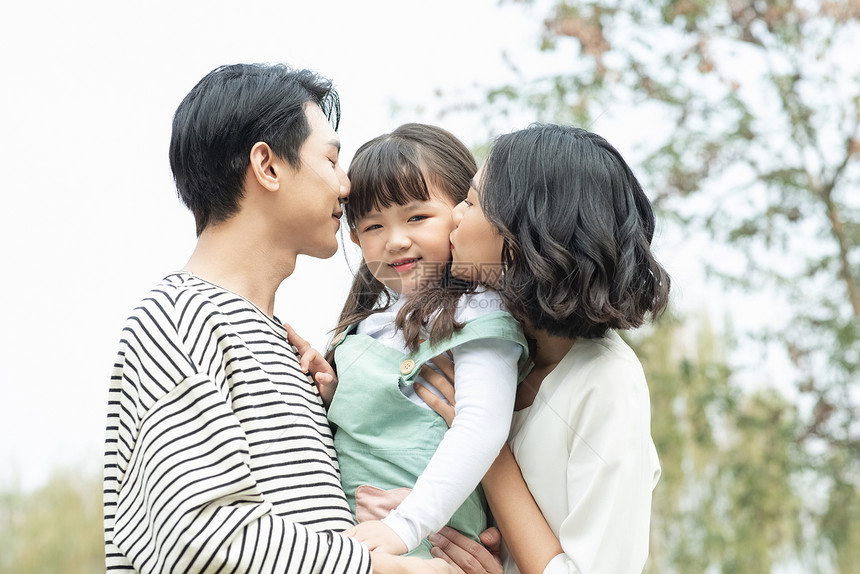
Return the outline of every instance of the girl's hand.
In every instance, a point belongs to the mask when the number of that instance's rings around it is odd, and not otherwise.
[[[309,343],[298,335],[289,324],[284,323],[284,327],[287,332],[289,342],[296,347],[300,355],[300,366],[303,372],[310,375],[315,382],[326,408],[330,407],[337,385],[337,379],[333,369],[320,352],[311,347]]]
[[[373,552],[381,552],[389,554],[398,555],[402,554],[408,551],[407,546],[395,532],[383,522],[379,520],[372,520],[363,522],[352,528],[343,532],[344,535],[355,539],[365,544]]]
[[[416,392],[434,411],[444,418],[450,428],[452,424],[455,412],[455,396],[453,383],[454,379],[454,362],[445,354],[435,356],[432,361],[444,374],[438,373],[427,365],[422,365],[421,376],[441,393],[450,404],[447,404],[436,395],[417,383],[413,385]]]
[[[434,545],[430,552],[434,557],[441,558],[466,574],[503,574],[503,569],[498,556],[500,549],[501,537],[497,528],[492,527],[482,532],[479,537],[484,546],[463,535],[450,527],[445,526],[438,533],[430,535],[429,540]]]

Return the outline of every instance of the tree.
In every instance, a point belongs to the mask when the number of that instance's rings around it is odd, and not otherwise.
[[[647,373],[653,403],[652,433],[661,461],[662,475],[654,494],[650,559],[647,571],[660,573],[721,571],[728,574],[769,572],[778,561],[799,560],[802,534],[801,498],[794,488],[792,479],[807,467],[807,458],[793,439],[798,427],[797,409],[771,389],[746,393],[731,384],[732,371],[725,362],[725,352],[732,340],[715,334],[706,316],[679,319],[670,315],[662,318],[653,331],[629,335]]]
[[[845,572],[857,567],[860,519],[860,287],[860,57],[860,2],[853,0],[590,0],[571,2],[555,0],[539,7],[545,13],[540,48],[545,56],[561,62],[557,73],[534,77],[522,72],[510,55],[516,80],[488,91],[485,106],[488,130],[498,130],[497,118],[514,115],[590,126],[596,118],[653,118],[646,133],[637,135],[638,170],[661,214],[689,236],[705,231],[710,245],[701,258],[711,278],[722,281],[728,291],[775,310],[764,323],[749,326],[728,361],[732,368],[732,406],[748,413],[751,426],[792,406],[796,422],[784,428],[782,414],[760,429],[795,446],[807,455],[808,468],[792,467],[794,488],[808,487],[802,512],[822,538],[819,552],[832,553]],[[780,374],[757,371],[762,356],[783,357],[790,367]]]
[[[102,508],[101,476],[85,476],[76,472],[57,470],[46,484],[31,493],[15,488],[7,488],[0,492],[0,572],[30,573],[57,572],[81,574],[104,572],[104,542]]]

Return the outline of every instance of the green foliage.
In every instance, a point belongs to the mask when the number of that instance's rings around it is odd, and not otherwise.
[[[732,383],[732,374],[723,357],[728,341],[715,336],[706,319],[681,321],[672,316],[663,318],[648,336],[633,341],[648,376],[653,408],[652,433],[664,470],[654,494],[650,572],[698,572],[755,573],[771,571],[783,549],[796,547],[801,536],[801,498],[792,485],[792,477],[806,467],[806,458],[794,440],[799,427],[795,408],[771,388],[745,394]],[[701,323],[696,331],[689,331],[695,322]]]
[[[87,477],[71,472],[59,471],[42,487],[32,492],[24,492],[17,488],[11,488],[0,494],[0,571],[21,574],[39,574],[46,573],[83,574],[104,572],[104,548],[101,476]]]
[[[860,572],[860,525],[860,493],[855,485],[840,480],[831,489],[829,505],[823,520],[822,528],[828,538],[832,541],[837,553],[837,563],[841,573],[853,573]]]

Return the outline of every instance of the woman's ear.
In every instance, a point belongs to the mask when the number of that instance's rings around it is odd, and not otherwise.
[[[276,191],[280,186],[280,171],[282,167],[277,160],[277,157],[272,150],[269,145],[263,142],[258,142],[251,148],[250,155],[250,164],[249,169],[260,186],[269,191]]]

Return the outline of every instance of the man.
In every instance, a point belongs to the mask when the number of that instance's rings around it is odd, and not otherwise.
[[[352,519],[340,484],[332,438],[318,391],[302,369],[284,328],[273,316],[275,289],[292,273],[298,254],[327,258],[336,253],[341,201],[348,196],[349,182],[338,161],[340,143],[336,131],[340,104],[330,82],[307,70],[293,70],[283,66],[237,65],[218,68],[202,79],[184,99],[175,113],[169,158],[180,196],[194,214],[199,242],[184,269],[165,278],[135,309],[124,328],[110,386],[104,485],[106,557],[108,571],[183,572],[217,571],[362,573],[371,571],[371,554],[364,545],[335,533],[352,526]],[[448,571],[442,560],[427,561],[372,554],[375,572]]]

